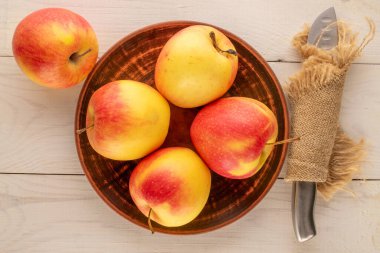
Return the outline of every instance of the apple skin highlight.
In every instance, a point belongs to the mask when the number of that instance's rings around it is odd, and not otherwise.
[[[172,147],[159,150],[143,159],[134,169],[130,177],[129,186],[131,197],[138,208],[147,218],[150,210],[152,210],[150,219],[164,226],[171,227],[175,227],[184,225],[190,222],[197,217],[204,207],[208,199],[211,188],[211,175],[210,171],[198,155],[193,151],[187,148],[179,147]]]
[[[220,99],[202,108],[193,121],[190,132],[192,141],[198,153],[209,167],[218,174],[231,179],[242,179],[250,177],[257,173],[263,165],[275,146],[267,144],[275,142],[278,132],[278,127],[276,118],[272,111],[264,104],[254,99],[243,97],[230,97]]]
[[[213,27],[201,25],[194,25],[181,30],[170,38],[161,51],[156,64],[155,71],[155,83],[157,88],[163,96],[176,106],[184,108],[191,108],[204,105],[220,97],[228,91],[235,79],[238,68],[238,56],[221,52],[216,49],[210,36],[210,32],[214,32],[217,46],[224,50],[235,49],[230,40],[221,32]]]
[[[14,57],[21,70],[34,82],[45,87],[56,88],[65,88],[70,87],[83,81],[96,63],[98,55],[98,43],[95,33],[90,25],[84,18],[73,12],[62,8],[46,8],[34,12],[25,17],[18,25],[14,33],[12,44]],[[78,57],[72,57],[74,53]]]
[[[90,99],[87,110],[86,119],[86,130],[87,136],[92,147],[96,152],[107,158],[115,160],[132,160],[142,158],[160,147],[164,141],[168,132],[170,120],[170,108],[168,102],[153,88],[146,84],[130,80],[119,80],[108,83],[96,90]]]

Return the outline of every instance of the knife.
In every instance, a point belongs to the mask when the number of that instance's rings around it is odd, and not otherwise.
[[[314,220],[314,208],[316,196],[316,182],[305,182],[297,181],[293,182],[292,197],[292,215],[294,231],[299,242],[303,242],[313,238],[316,234],[316,230]],[[313,23],[309,31],[307,43],[315,45],[320,48],[328,50],[336,46],[338,42],[338,31],[337,26],[331,23],[337,22],[335,10],[332,6],[320,14]]]

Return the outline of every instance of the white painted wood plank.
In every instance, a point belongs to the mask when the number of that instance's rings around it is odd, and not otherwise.
[[[0,113],[1,117],[0,124],[0,172],[19,173],[17,172],[30,173],[82,173],[76,153],[74,138],[74,119],[77,100],[82,85],[62,90],[55,90],[41,87],[31,82],[18,68],[13,57],[0,57]]]
[[[335,6],[338,17],[347,21],[353,25],[353,29],[363,35],[369,30],[364,17],[371,16],[380,28],[380,2],[376,0],[354,0],[350,1],[336,0],[304,0],[288,1],[276,0],[272,1],[250,0],[233,1],[223,0],[196,1],[192,0],[169,0],[163,1],[147,0],[143,1],[127,0],[123,1],[117,0],[101,1],[103,0],[83,1],[68,0],[46,1],[1,0],[0,12],[0,55],[12,56],[11,43],[14,30],[20,20],[34,10],[47,7],[63,7],[74,11],[85,17],[93,26],[98,36],[101,53],[105,52],[108,48],[121,38],[135,30],[154,23],[172,20],[190,20],[201,21],[225,28],[244,39],[260,52],[268,60],[300,61],[290,43],[292,36],[299,31],[304,23],[311,23],[320,12],[331,6]],[[362,58],[357,62],[380,63],[380,38],[378,35],[373,42],[367,48]]]
[[[12,57],[0,57],[0,114],[2,118],[0,122],[0,172],[15,173],[82,174],[82,171],[77,156],[74,140],[74,117],[77,100],[82,85],[64,90],[54,90],[40,87],[32,83],[21,73]],[[380,157],[376,154],[380,153],[380,133],[378,129],[380,122],[380,105],[378,80],[380,79],[380,65],[367,65],[355,64],[349,72],[346,81],[346,87],[343,100],[342,117],[342,124],[345,130],[357,140],[362,137],[367,139],[370,146],[368,161],[361,173],[355,177],[359,178],[380,179]],[[269,63],[281,82],[285,84],[287,78],[298,70],[300,65],[296,63]]]
[[[43,253],[60,252],[65,253],[82,252],[103,253],[132,252],[136,253],[151,252],[266,252],[307,252],[311,253],[324,252],[364,252],[368,253],[380,251],[380,216],[378,215],[380,207],[380,181],[356,182],[350,184],[356,195],[355,199],[348,193],[339,193],[334,200],[328,204],[318,197],[316,209],[317,237],[303,244],[297,243],[293,233],[290,210],[290,198],[291,186],[280,179],[259,206],[238,221],[218,230],[204,234],[188,236],[174,236],[159,234],[150,235],[150,232],[126,221],[105,205],[90,187],[84,176],[0,175],[0,252],[13,253]]]

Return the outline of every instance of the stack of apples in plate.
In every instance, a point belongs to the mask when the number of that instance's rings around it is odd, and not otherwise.
[[[245,97],[233,97],[221,98],[229,89],[234,82],[238,69],[238,53],[227,36],[212,26],[194,25],[181,30],[171,37],[162,49],[156,63],[155,72],[155,88],[135,80],[119,80],[105,84],[93,93],[88,105],[85,128],[78,130],[78,134],[86,132],[90,144],[95,151],[106,158],[123,161],[141,159],[132,172],[129,183],[130,194],[138,209],[146,216],[150,225],[152,220],[164,226],[172,227],[181,226],[188,223],[197,217],[207,202],[211,187],[211,170],[222,176],[233,179],[244,179],[252,176],[260,170],[273,149],[277,137],[278,129],[276,117],[266,105],[254,99]],[[82,80],[95,64],[98,48],[95,35],[86,21],[63,9],[55,9],[58,14],[54,16],[50,8],[50,14],[44,16],[44,12],[33,14],[21,22],[15,33],[13,46],[16,59],[20,66],[29,77],[36,82],[49,87],[67,87]],[[186,108],[202,107],[191,125],[190,134],[195,150],[183,147],[160,148],[168,134],[170,119],[170,109],[169,102],[179,107]],[[44,26],[39,31],[49,31],[49,18],[53,20],[50,27],[52,33],[63,35],[55,42],[51,41],[46,45],[40,42],[25,41],[27,32],[39,25]],[[43,51],[55,43],[70,50],[47,53]],[[59,83],[54,78],[54,71],[59,73]],[[37,57],[33,56],[33,50],[41,52]],[[79,36],[84,36],[85,43],[80,42]],[[60,26],[62,20],[70,25]],[[48,62],[42,59],[48,57]]]
[[[156,63],[155,72],[155,89],[146,84],[131,80],[119,80],[104,85],[91,96],[87,111],[86,132],[90,143],[96,152],[108,158],[118,160],[131,160],[143,158],[132,172],[129,183],[130,194],[135,204],[144,215],[162,225],[172,227],[184,225],[196,218],[207,202],[211,187],[211,174],[209,169],[225,177],[236,179],[243,179],[253,176],[263,165],[273,148],[273,144],[276,140],[278,130],[276,117],[266,105],[254,99],[245,97],[236,97],[220,98],[226,93],[233,83],[238,70],[238,56],[232,43],[223,33],[210,26],[194,25],[180,31],[171,37],[162,49]],[[168,132],[170,119],[170,108],[168,101],[178,107],[187,108],[202,107],[191,125],[190,136],[196,150],[180,147],[159,148],[163,143]]]

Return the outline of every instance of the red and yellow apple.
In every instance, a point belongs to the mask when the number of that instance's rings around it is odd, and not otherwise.
[[[236,76],[238,67],[238,58],[234,47],[230,40],[221,32],[213,27],[202,25],[195,25],[186,28],[178,32],[170,38],[161,51],[156,63],[155,74],[155,83],[157,88],[163,96],[176,106],[187,108],[197,107],[208,103],[222,96],[232,85]]]
[[[164,141],[168,132],[170,117],[170,108],[168,102],[153,88],[146,84],[129,80],[120,80],[106,84],[94,92],[89,101],[86,118],[86,132],[90,143],[95,151],[105,157],[116,160],[131,160],[140,158],[148,154],[158,148]]]
[[[89,23],[82,17],[75,13],[65,9],[57,8],[46,8],[34,12],[24,18],[18,25],[14,33],[13,40],[13,53],[16,61],[21,69],[32,81],[43,86],[54,88],[66,88],[74,85],[82,81],[92,69],[96,62],[98,54],[98,44],[96,36]]]
[[[164,226],[171,227],[175,227],[185,225],[197,217],[204,207],[207,201],[210,192],[211,184],[211,176],[210,171],[198,155],[193,151],[187,148],[179,147],[172,147],[158,150],[141,161],[132,172],[129,183],[129,188],[132,199],[138,208],[147,218],[151,209],[150,219]]]
[[[277,137],[278,131],[278,127],[276,118],[272,111],[264,104],[254,99],[243,97],[231,97],[227,98],[222,98],[202,108],[193,121],[190,132],[192,141],[198,152],[210,169],[225,177],[235,179],[242,179],[250,177],[259,171],[263,165],[273,149],[273,144]]]

